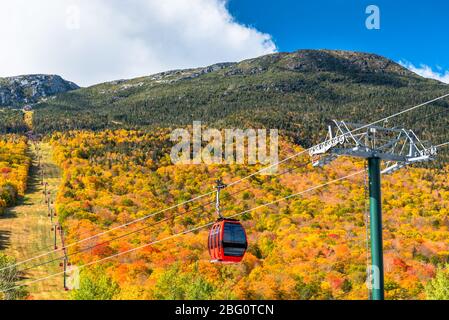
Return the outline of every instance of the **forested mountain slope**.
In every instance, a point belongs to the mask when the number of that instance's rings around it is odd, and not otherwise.
[[[24,120],[24,115],[22,111],[23,110],[19,110],[7,108],[0,109],[0,134],[17,133],[22,133],[27,132],[28,128]]]
[[[282,129],[304,147],[320,141],[325,121],[334,118],[360,122],[376,120],[408,107],[434,98],[449,92],[449,86],[434,80],[423,79],[392,61],[377,55],[344,51],[316,50],[302,50],[291,53],[277,53],[236,63],[219,64],[205,68],[173,71],[136,79],[110,82],[62,94],[56,98],[39,104],[34,121],[36,129],[42,133],[72,129],[140,128],[150,126],[175,126],[191,124],[195,120],[201,120],[207,124],[220,127],[237,126],[256,126]],[[442,142],[448,135],[447,113],[449,102],[443,100],[397,119],[390,125],[409,125],[426,139],[432,138],[435,143]]]

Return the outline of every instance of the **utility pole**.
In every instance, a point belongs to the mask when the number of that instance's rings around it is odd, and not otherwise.
[[[47,198],[47,189],[48,183],[46,182],[43,183],[44,189],[43,193],[44,195],[44,200],[48,199]]]
[[[411,164],[433,160],[437,153],[436,146],[425,146],[418,138],[413,131],[401,128],[389,128],[378,126],[349,123],[334,120],[328,129],[328,134],[325,141],[310,149],[309,153],[313,160],[313,165],[320,167],[330,163],[339,156],[349,156],[367,159],[368,165],[369,186],[370,218],[371,264],[369,279],[371,277],[372,300],[384,300],[384,278],[382,232],[381,183],[381,174],[389,174]],[[384,168],[381,172],[382,160],[385,162]]]
[[[53,218],[54,214],[53,207],[52,209],[50,195],[48,194],[47,198],[47,202],[48,216],[50,217],[50,221],[53,222]]]
[[[58,229],[57,225],[54,225],[52,229],[54,232],[54,249],[56,250],[58,249],[57,244],[57,231],[58,233],[57,227]]]
[[[223,219],[224,218],[221,212],[220,203],[220,194],[222,189],[226,188],[227,185],[224,184],[221,179],[219,179],[215,182],[217,183],[216,188],[217,192],[216,193],[216,212],[219,217],[219,219]]]
[[[68,288],[67,287],[67,258],[65,257],[63,261],[63,287],[65,291],[66,289],[66,292]]]
[[[65,291],[68,291],[69,289],[67,285],[67,279],[68,275],[67,274],[67,270],[68,266],[72,266],[71,265],[69,262],[68,256],[67,249],[65,245],[64,232],[62,227],[58,222],[58,229],[60,233],[62,249],[64,255],[63,262],[63,287]]]

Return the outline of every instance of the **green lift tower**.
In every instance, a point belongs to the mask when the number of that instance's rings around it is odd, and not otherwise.
[[[368,278],[371,284],[371,299],[376,300],[384,300],[384,279],[382,231],[381,184],[381,175],[391,173],[411,164],[433,160],[437,152],[436,147],[432,146],[426,146],[418,138],[413,131],[402,128],[388,128],[380,126],[350,123],[334,120],[328,129],[328,134],[325,141],[310,149],[309,152],[313,160],[313,165],[321,167],[333,161],[339,156],[349,156],[367,159],[369,179],[371,263]]]

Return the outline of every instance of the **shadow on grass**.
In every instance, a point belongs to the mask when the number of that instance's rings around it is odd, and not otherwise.
[[[33,193],[38,192],[42,185],[42,182],[39,168],[36,166],[34,162],[33,163],[30,169],[27,182],[27,193]]]
[[[14,208],[14,207],[10,208],[6,208],[5,212],[4,213],[0,215],[0,220],[4,220],[16,218],[17,216],[17,214]]]
[[[16,209],[19,206],[30,206],[35,204],[35,200],[32,199],[29,195],[41,192],[41,188],[42,184],[40,177],[40,172],[38,167],[34,161],[33,161],[30,167],[29,173],[27,181],[27,188],[26,195],[18,197],[16,205],[12,207],[6,209],[4,213],[0,215],[0,220],[12,219],[18,216]],[[28,150],[28,155],[33,159],[35,158],[32,152]]]
[[[35,204],[35,200],[31,199],[29,195],[41,192],[42,188],[42,184],[41,175],[39,168],[36,164],[34,160],[31,166],[29,172],[27,183],[27,189],[26,194],[28,194],[23,197],[18,198],[18,204],[16,205],[23,205],[28,206],[33,205]],[[30,152],[29,153],[30,157],[35,159],[35,155]]]
[[[10,242],[11,232],[9,231],[4,230],[0,230],[0,251],[1,251],[9,247],[10,246]]]

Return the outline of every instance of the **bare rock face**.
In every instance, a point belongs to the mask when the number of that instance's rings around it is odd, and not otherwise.
[[[80,87],[74,83],[66,80],[57,75],[24,75],[20,76],[10,77],[4,78],[0,78],[0,106],[9,106],[16,107],[25,105],[35,103],[44,98],[69,91],[79,89]]]
[[[286,55],[283,60],[286,68],[294,71],[313,72],[321,72],[326,71],[330,72],[361,73],[384,74],[394,74],[402,76],[411,76],[413,73],[394,62],[381,56],[375,54],[336,50],[302,50]]]

